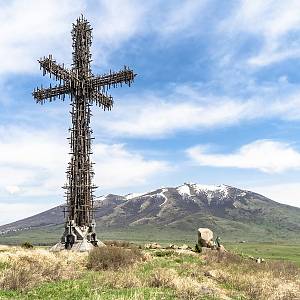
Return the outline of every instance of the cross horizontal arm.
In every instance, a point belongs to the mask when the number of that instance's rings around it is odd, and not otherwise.
[[[39,60],[38,61],[40,65],[40,68],[43,69],[43,75],[49,73],[51,78],[51,75],[54,75],[57,79],[65,81],[77,80],[76,74],[75,74],[71,71],[67,69],[62,65],[59,65],[53,58],[52,60],[52,55],[49,55],[49,57],[44,57],[43,59]]]
[[[109,109],[107,110],[111,110],[111,109],[113,105],[113,98],[109,95],[104,95],[101,93],[94,91],[92,94],[91,100],[95,102],[98,106],[103,108],[104,110]]]
[[[116,87],[121,84],[124,83],[130,85],[134,80],[134,76],[135,78],[136,74],[134,74],[132,70],[131,70],[125,66],[124,69],[118,72],[114,72],[109,74],[104,75],[95,77],[91,81],[92,88],[97,88],[95,89],[101,90],[101,88],[106,87],[110,88],[111,86]]]
[[[64,85],[59,85],[61,86],[51,87],[46,89],[42,88],[38,88],[35,90],[34,90],[32,94],[37,103],[40,103],[43,104],[47,98],[50,102],[56,98],[61,96],[63,99],[65,95],[70,93],[70,89],[68,86]]]

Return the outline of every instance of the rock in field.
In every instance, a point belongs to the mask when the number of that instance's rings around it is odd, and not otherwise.
[[[207,228],[199,228],[198,231],[198,242],[199,246],[204,247],[210,247],[214,244],[213,239],[213,231]]]
[[[162,246],[160,244],[156,243],[151,243],[149,244],[145,244],[144,248],[147,249],[162,249]]]

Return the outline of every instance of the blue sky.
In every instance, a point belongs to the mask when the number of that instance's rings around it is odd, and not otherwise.
[[[299,1],[273,1],[269,0],[233,1],[202,0],[194,1],[134,1],[32,0],[0,1],[0,175],[0,224],[33,214],[63,202],[63,191],[60,187],[65,183],[65,170],[68,159],[67,130],[70,125],[69,101],[48,103],[43,106],[35,104],[30,92],[38,85],[46,86],[55,82],[41,74],[36,59],[51,53],[59,63],[71,64],[71,25],[82,12],[93,26],[93,73],[99,74],[128,65],[138,74],[134,85],[110,90],[116,103],[112,112],[104,112],[94,106],[92,124],[95,138],[93,159],[96,163],[95,183],[99,186],[97,194],[141,192],[164,186],[176,186],[188,181],[206,184],[226,184],[259,192],[279,202],[300,206],[300,85],[300,28]]]

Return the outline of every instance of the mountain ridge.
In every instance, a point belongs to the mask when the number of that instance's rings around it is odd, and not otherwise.
[[[209,227],[221,234],[226,238],[261,239],[287,239],[297,239],[300,232],[300,208],[278,203],[257,193],[222,184],[218,185],[205,185],[194,183],[186,183],[176,187],[164,187],[145,193],[133,193],[123,196],[110,194],[95,199],[95,214],[99,233],[114,232],[119,232],[121,236],[126,237],[126,232],[137,232],[142,230],[148,234],[155,231],[176,232],[182,233],[182,237],[191,236],[198,227]],[[63,214],[64,205],[60,205],[51,209],[30,217],[8,224],[0,226],[0,233],[3,239],[7,236],[12,237],[24,232],[32,233],[36,230],[49,230],[61,228],[64,221]]]

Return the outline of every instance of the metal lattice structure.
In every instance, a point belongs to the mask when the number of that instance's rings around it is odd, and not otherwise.
[[[94,104],[106,110],[111,110],[113,105],[113,100],[111,96],[107,94],[108,89],[119,86],[123,84],[131,85],[136,74],[131,70],[125,66],[123,70],[102,75],[94,76],[91,71],[91,56],[90,49],[92,41],[92,29],[88,21],[82,15],[73,26],[72,32],[73,48],[73,61],[72,66],[69,70],[63,65],[58,64],[50,55],[38,60],[44,76],[48,74],[60,82],[57,86],[48,88],[36,88],[33,92],[33,96],[37,103],[43,104],[46,100],[50,102],[58,98],[64,100],[66,95],[70,96],[71,102],[71,106],[72,128],[70,128],[70,134],[71,160],[67,169],[67,174],[68,184],[65,185],[67,201],[67,216],[64,234],[61,241],[65,248],[72,248],[74,244],[84,241],[95,246],[98,242],[96,236],[93,206],[94,192],[93,178],[94,174],[90,157],[92,153],[91,150],[92,131],[90,127],[91,106]]]

